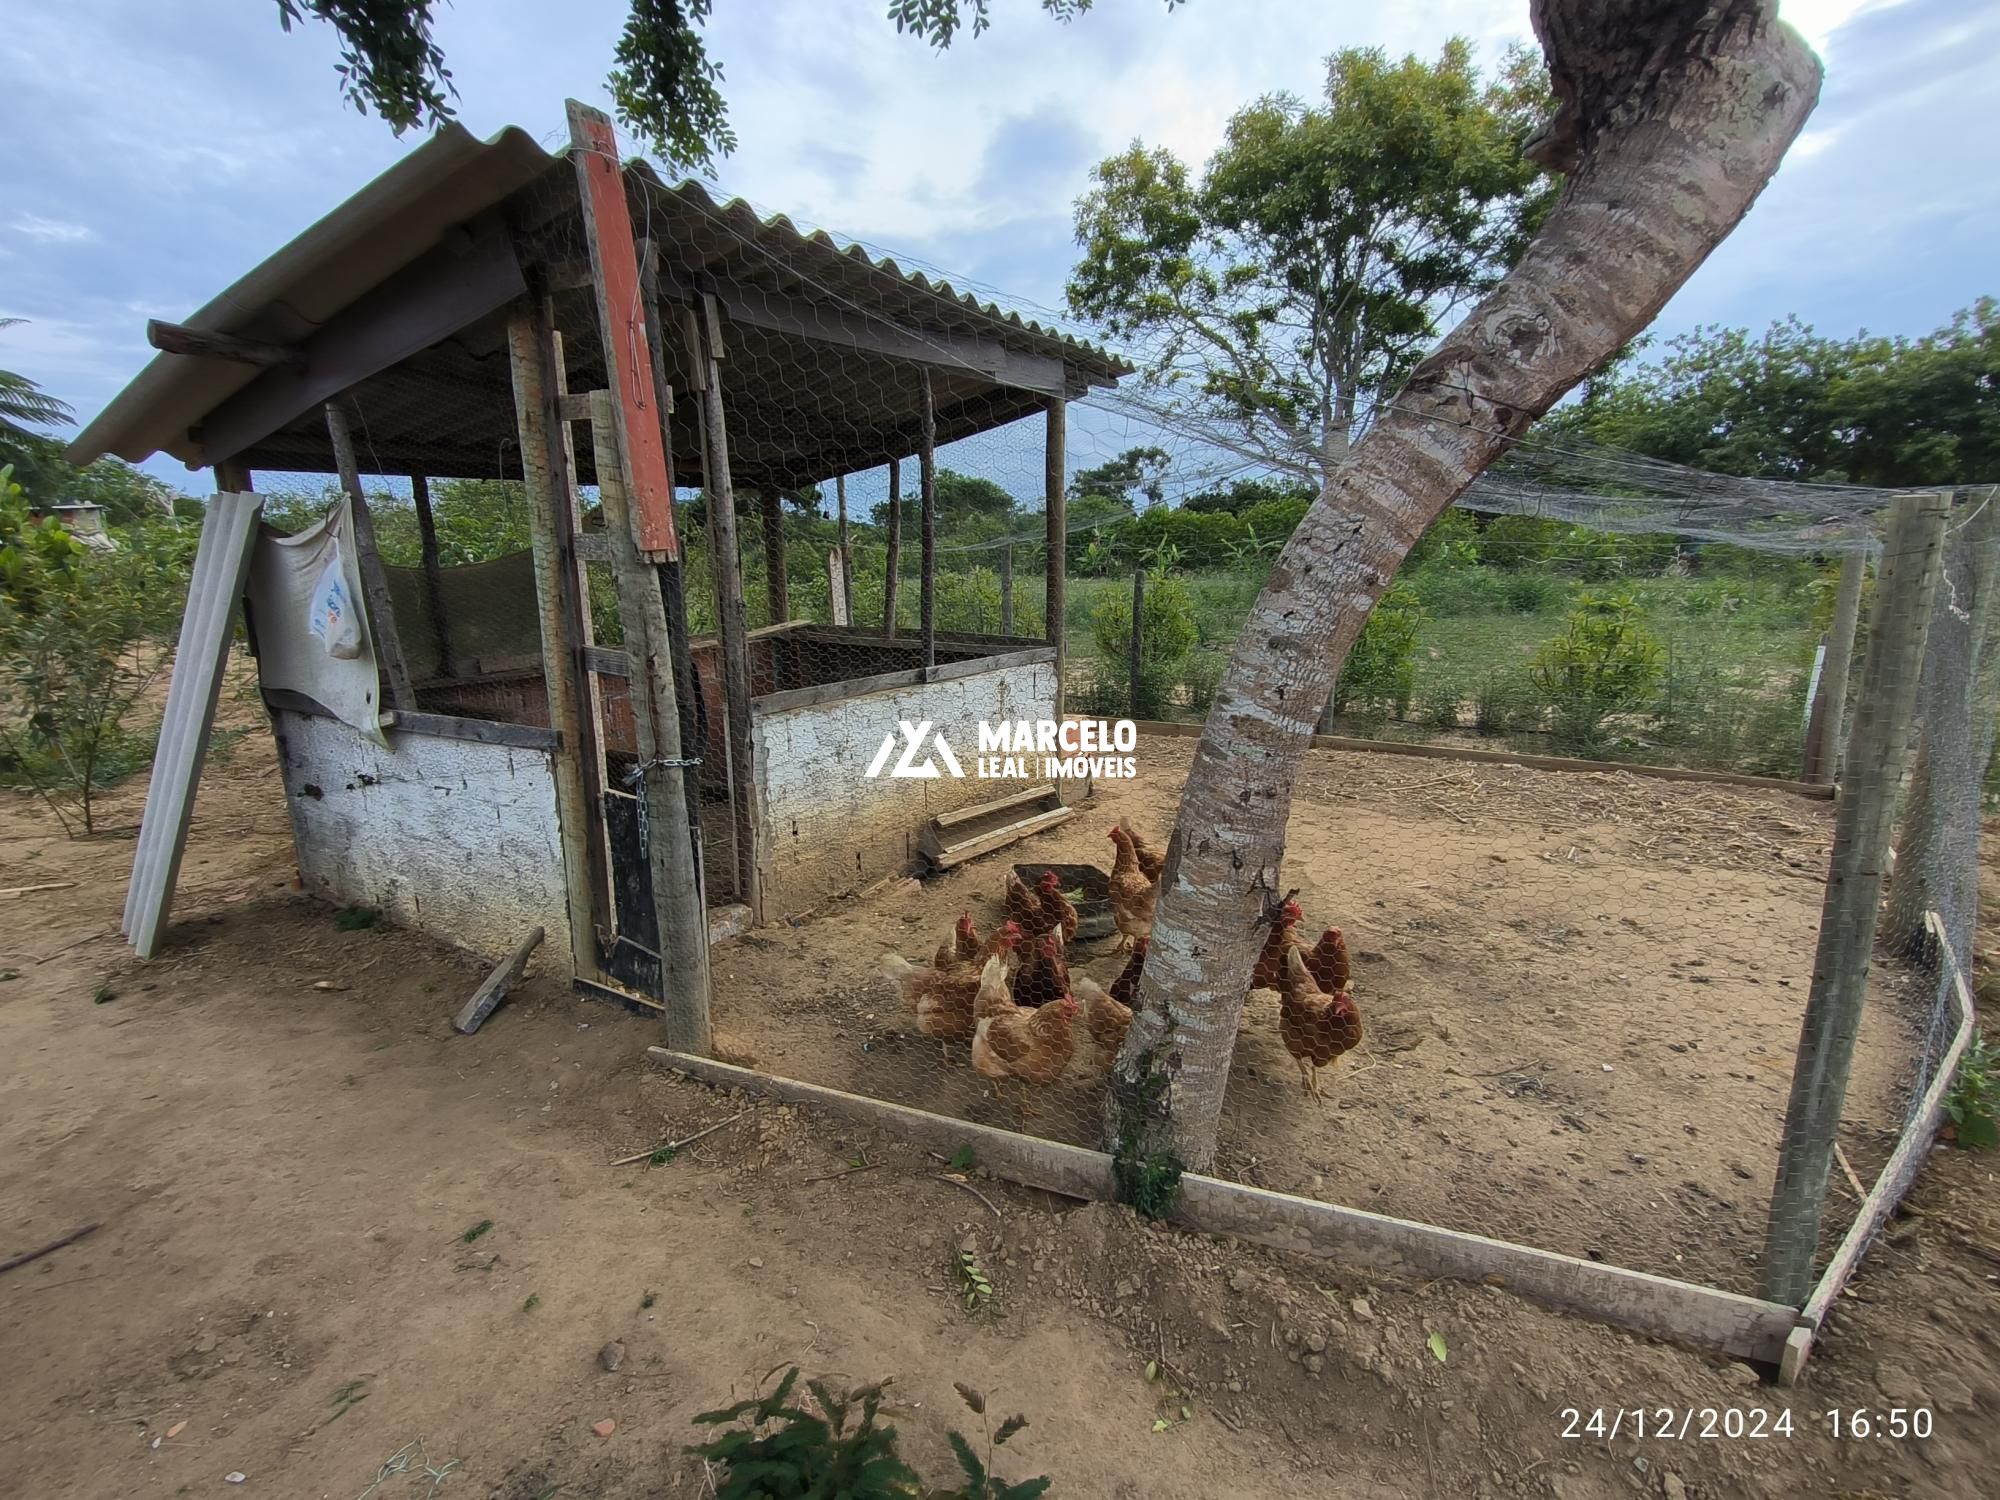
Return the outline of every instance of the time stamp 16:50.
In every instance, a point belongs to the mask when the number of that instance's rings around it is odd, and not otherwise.
[[[1733,1407],[1676,1408],[1663,1406],[1622,1408],[1563,1408],[1560,1413],[1562,1439],[1610,1441],[1622,1436],[1638,1440],[1765,1440],[1790,1438],[1817,1432],[1841,1440],[1923,1440],[1933,1436],[1935,1414],[1928,1407],[1836,1408],[1795,1413],[1791,1408]]]

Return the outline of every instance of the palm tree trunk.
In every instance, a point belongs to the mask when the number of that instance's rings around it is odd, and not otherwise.
[[[1169,850],[1138,1006],[1107,1091],[1106,1135],[1123,1162],[1156,1163],[1164,1154],[1197,1171],[1213,1164],[1225,1087],[1250,970],[1285,887],[1280,872],[1293,786],[1335,674],[1406,553],[1431,522],[1558,398],[1635,336],[1738,222],[1774,171],[1816,101],[1821,69],[1803,41],[1761,0],[1536,1],[1532,12],[1562,108],[1537,139],[1538,158],[1571,174],[1562,198],[1515,269],[1429,356],[1332,475],[1286,547],[1241,633],[1194,757]]]

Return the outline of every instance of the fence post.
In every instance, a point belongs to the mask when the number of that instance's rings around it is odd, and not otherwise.
[[[1832,623],[1827,638],[1827,652],[1820,684],[1815,733],[1808,748],[1804,779],[1819,784],[1830,784],[1837,778],[1845,732],[1845,708],[1852,657],[1854,652],[1866,566],[1866,553],[1856,549],[1843,556]]]
[[[372,522],[360,475],[346,410],[338,401],[327,401],[324,412],[342,486],[349,496],[358,569],[368,610],[370,639],[387,683],[389,702],[394,709],[413,711],[417,709]]]
[[[1062,397],[1050,397],[1047,406],[1045,445],[1045,509],[1047,557],[1045,567],[1045,635],[1054,649],[1054,715],[1059,720],[1064,716],[1066,655],[1065,629],[1066,579],[1066,404]]]
[[[898,603],[902,513],[900,468],[901,458],[895,458],[888,465],[887,544],[884,600],[884,634],[893,638],[897,632],[897,607]]]
[[[1129,643],[1128,679],[1128,715],[1135,720],[1141,718],[1143,613],[1144,603],[1145,569],[1141,567],[1134,570]]]
[[[456,676],[445,603],[442,594],[440,555],[427,477],[420,473],[411,475],[412,494],[420,534],[421,562],[428,599],[428,614],[436,638],[438,675],[448,678]]]
[[[850,619],[840,623],[851,623],[853,607],[853,583],[849,521],[845,476],[836,476],[836,488],[839,560],[841,577],[841,594]]]
[[[1762,1292],[1770,1301],[1801,1307],[1810,1290],[1820,1217],[1869,976],[1898,789],[1904,773],[1923,655],[1942,566],[1948,498],[1940,493],[1905,496],[1890,509],[1845,787],[1841,796],[1811,985],[1795,1065],[1767,1228]]]
[[[998,563],[1000,598],[1000,635],[1011,637],[1014,633],[1014,611],[1012,543],[1001,548]]]
[[[921,527],[920,625],[922,640],[923,667],[927,670],[936,666],[935,613],[936,565],[936,507],[935,414],[931,379],[928,367],[920,371],[920,491]]]

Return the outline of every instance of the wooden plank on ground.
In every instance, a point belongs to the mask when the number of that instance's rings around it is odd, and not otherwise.
[[[947,870],[1056,826],[1074,816],[1077,809],[1060,804],[1047,811],[1024,818],[982,835],[948,846],[932,842],[934,835],[927,829],[922,839],[925,855],[938,870]],[[1052,789],[1043,795],[1052,797],[1058,794]]]
[[[468,1000],[453,1022],[455,1029],[466,1035],[474,1034],[521,978],[531,954],[544,938],[544,929],[538,925],[532,929],[511,954],[497,965]]]
[[[1660,1338],[1776,1365],[1797,1322],[1796,1309],[1615,1266],[1191,1174],[1185,1176],[1174,1220],[1186,1227],[1423,1280],[1441,1278],[1492,1284],[1544,1305]],[[894,1129],[919,1145],[947,1154],[962,1144],[971,1144],[982,1166],[1011,1181],[1090,1201],[1113,1197],[1112,1159],[1105,1153],[951,1119],[933,1113],[652,1046],[651,1057],[697,1080],[827,1109],[860,1122]]]
[[[238,605],[248,574],[262,497],[248,492],[218,494],[207,505],[184,614],[124,911],[122,929],[141,958],[151,958],[170,913],[197,788],[205,760]]]

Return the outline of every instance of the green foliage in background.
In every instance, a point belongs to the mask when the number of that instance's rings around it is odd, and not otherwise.
[[[1178,670],[1201,638],[1195,603],[1185,582],[1173,576],[1147,578],[1142,610],[1138,715],[1149,719],[1163,716],[1178,678]],[[1129,684],[1132,617],[1130,587],[1106,595],[1090,614],[1090,626],[1105,681]],[[1130,701],[1118,704],[1117,711],[1126,712]]]
[[[1377,603],[1346,660],[1332,690],[1332,708],[1336,714],[1354,710],[1369,714],[1407,713],[1415,686],[1415,651],[1423,609],[1417,595],[1404,584],[1393,583]]]
[[[1628,595],[1605,596],[1586,594],[1578,597],[1562,631],[1536,652],[1529,677],[1551,714],[1556,743],[1568,753],[1591,754],[1602,748],[1609,717],[1641,708],[1661,679],[1665,649],[1643,619],[1637,601]]]

